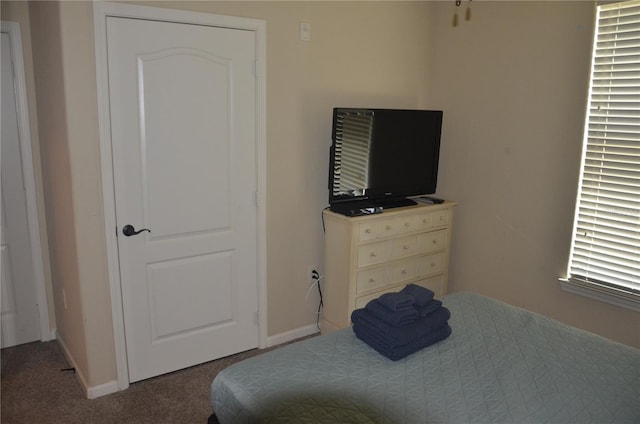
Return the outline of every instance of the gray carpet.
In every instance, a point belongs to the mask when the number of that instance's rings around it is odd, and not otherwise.
[[[133,384],[126,390],[91,400],[87,399],[73,371],[60,371],[69,366],[56,341],[31,343],[1,350],[1,397],[0,420],[1,424],[60,423],[68,424],[111,423],[194,423],[205,424],[212,413],[209,398],[209,391],[212,380],[219,371],[238,361],[266,351],[262,350],[253,350]]]

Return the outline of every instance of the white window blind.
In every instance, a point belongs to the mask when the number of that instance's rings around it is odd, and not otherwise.
[[[569,283],[640,304],[640,0],[634,0],[599,6],[594,44],[590,93],[586,124],[582,167],[569,268]]]

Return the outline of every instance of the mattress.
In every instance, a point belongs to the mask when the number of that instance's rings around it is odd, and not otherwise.
[[[449,338],[398,361],[389,360],[358,339],[350,328],[298,342],[240,362],[221,371],[211,383],[211,400],[215,414],[222,424],[262,422],[297,423],[640,423],[640,351],[565,325],[559,322],[489,298],[469,293],[457,293],[443,297],[443,304],[451,311],[450,325],[454,331]]]

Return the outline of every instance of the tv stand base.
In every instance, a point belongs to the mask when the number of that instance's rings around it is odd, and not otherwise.
[[[362,200],[350,202],[343,202],[331,204],[329,209],[334,212],[350,217],[368,215],[380,213],[387,209],[410,206],[415,206],[417,202],[408,198],[396,198],[392,199],[381,199],[373,201],[367,200]]]

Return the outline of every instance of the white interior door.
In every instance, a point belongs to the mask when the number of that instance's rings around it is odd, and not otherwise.
[[[217,27],[114,17],[107,17],[109,91],[118,247],[129,380],[133,382],[256,347],[259,340],[257,319],[258,285],[257,259],[256,150],[255,37],[254,32]],[[125,236],[122,229],[131,224],[140,234]]]
[[[0,253],[1,261],[0,270],[1,278],[0,287],[1,347],[8,347],[40,339],[40,327],[33,258],[30,244],[28,219],[24,178],[22,166],[18,121],[9,34],[1,33],[1,112],[1,204],[1,242]]]

